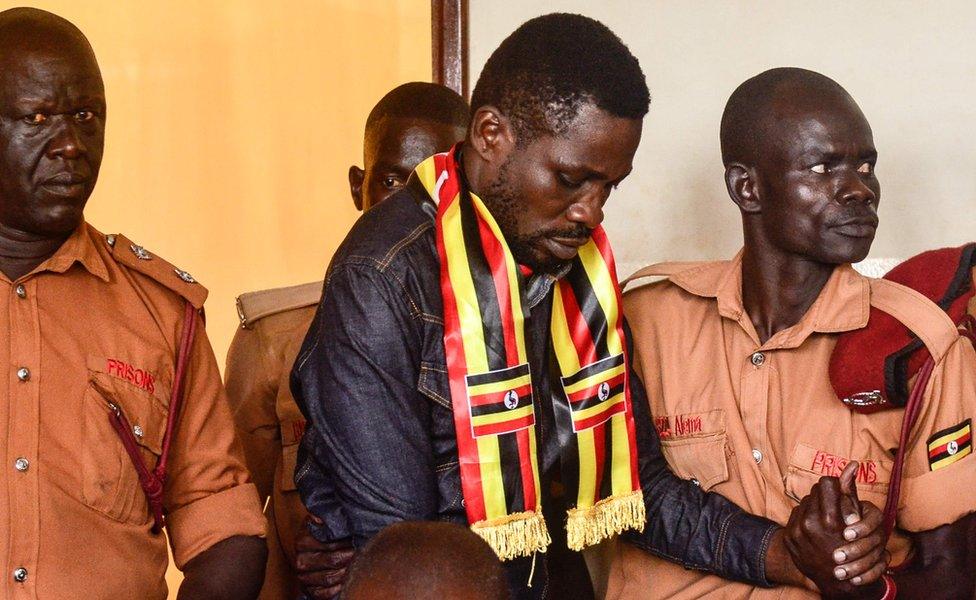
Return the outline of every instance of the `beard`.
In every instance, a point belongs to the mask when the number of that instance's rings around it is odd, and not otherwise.
[[[525,194],[513,183],[510,168],[511,154],[506,161],[499,169],[498,176],[483,192],[480,197],[496,221],[515,260],[538,273],[557,274],[572,261],[560,260],[545,250],[545,239],[553,237],[562,238],[589,239],[591,235],[590,229],[582,225],[564,228],[547,228],[529,232],[521,232],[520,221],[526,213]]]

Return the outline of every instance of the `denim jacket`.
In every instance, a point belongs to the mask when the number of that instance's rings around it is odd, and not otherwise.
[[[326,522],[311,532],[323,542],[350,537],[357,548],[387,525],[403,520],[441,520],[467,525],[460,477],[453,415],[445,360],[439,262],[435,242],[435,207],[414,177],[406,187],[370,211],[357,222],[331,261],[318,311],[293,368],[291,389],[308,422],[294,477],[308,509]],[[646,505],[647,523],[643,532],[625,535],[629,542],[691,568],[711,571],[721,576],[766,586],[764,556],[776,524],[745,512],[719,495],[708,493],[671,473],[661,452],[659,438],[653,426],[643,386],[631,370],[639,474]],[[524,325],[537,408],[537,431],[540,475],[558,470],[559,451],[550,396],[547,364],[553,275],[533,275],[522,290],[529,306]],[[545,598],[547,575],[544,555],[504,563],[515,598]],[[566,522],[549,522],[550,531]],[[532,585],[526,586],[536,560]]]

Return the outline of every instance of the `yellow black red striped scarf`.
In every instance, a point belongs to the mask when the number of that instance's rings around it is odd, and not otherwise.
[[[480,199],[464,188],[455,150],[428,158],[415,169],[419,180],[437,205],[436,232],[444,310],[444,337],[464,499],[470,527],[490,544],[502,560],[544,551],[551,541],[542,514],[535,422],[536,406],[524,335],[524,321],[519,269],[498,226]],[[555,285],[551,335],[563,394],[553,393],[558,427],[565,429],[561,479],[576,497],[567,519],[567,545],[577,551],[629,528],[644,530],[645,510],[637,472],[637,459],[619,291],[611,249],[602,228],[597,228],[574,260],[569,273]]]

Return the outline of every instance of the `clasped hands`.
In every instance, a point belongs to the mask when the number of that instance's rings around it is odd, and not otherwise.
[[[879,599],[884,595],[884,584],[879,580],[887,567],[886,538],[882,525],[883,518],[882,511],[872,503],[859,500],[855,483],[858,466],[857,461],[851,461],[845,468],[839,477],[823,477],[793,511],[785,528],[773,535],[767,560],[767,573],[772,581],[804,586],[807,578],[813,582],[825,598]],[[784,553],[788,555],[796,570],[786,563]]]

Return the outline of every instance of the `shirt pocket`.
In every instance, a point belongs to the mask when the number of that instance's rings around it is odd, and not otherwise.
[[[82,480],[82,500],[89,507],[117,521],[143,525],[151,521],[150,511],[134,465],[110,419],[115,406],[124,414],[129,423],[140,454],[148,470],[154,469],[160,457],[168,412],[155,395],[165,391],[161,382],[155,382],[153,392],[91,366],[100,362],[89,360],[89,384],[85,391],[83,402],[83,446],[79,451]]]
[[[797,443],[791,455],[784,481],[787,495],[798,503],[809,494],[813,486],[824,476],[838,477],[851,459],[801,442]],[[855,481],[859,499],[863,501],[869,501],[883,510],[886,501],[893,462],[887,460],[871,458],[858,458],[859,466]]]
[[[726,455],[727,439],[725,409],[715,409],[708,412],[658,416],[654,419],[661,438],[662,451],[672,470],[679,477],[690,480],[706,491],[729,479],[729,470]]]
[[[297,490],[295,479],[295,473],[297,465],[297,455],[306,424],[306,420],[299,419],[281,422],[282,458],[282,467],[279,476],[279,489],[283,492],[291,492]]]

